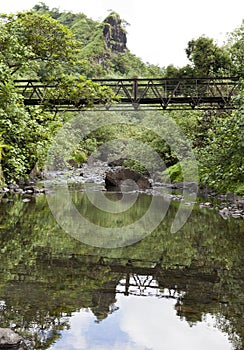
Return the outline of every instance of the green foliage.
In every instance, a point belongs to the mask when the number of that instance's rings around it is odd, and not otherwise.
[[[230,36],[228,46],[224,46],[220,47],[215,43],[213,39],[202,36],[195,40],[189,41],[186,50],[185,49],[188,58],[192,64],[177,68],[170,64],[165,70],[165,76],[168,78],[184,78],[205,77],[212,76],[210,77],[227,76],[243,76],[243,25],[234,31]]]
[[[201,181],[208,186],[215,188],[220,191],[231,192],[238,192],[239,194],[243,194],[244,173],[244,160],[243,156],[244,152],[244,99],[243,80],[240,84],[240,91],[238,96],[235,100],[238,109],[227,115],[223,118],[216,118],[213,124],[213,128],[209,130],[208,137],[209,138],[207,146],[199,151],[199,157],[201,177]]]
[[[191,179],[193,180],[191,181],[196,181],[195,177],[196,171],[196,163],[191,161],[187,162],[183,161],[177,163],[163,171],[162,175],[162,179],[163,181],[168,180],[169,177],[171,181],[171,182],[175,183],[184,181],[184,178]],[[182,166],[184,167],[182,170]]]
[[[232,62],[227,50],[225,48],[221,48],[216,45],[212,39],[203,36],[195,40],[191,40],[188,44],[186,49],[186,53],[188,58],[194,65],[194,72],[195,76],[203,77],[210,76],[228,76],[231,70],[232,66]]]
[[[64,70],[67,65],[72,66],[76,60],[75,58],[79,51],[80,44],[75,40],[71,31],[52,18],[48,15],[40,15],[32,10],[28,12],[21,12],[15,15],[1,15],[0,20],[0,48],[1,46],[0,61],[3,63],[11,70],[11,74],[18,72],[20,74],[30,69],[37,71],[40,70],[55,73],[59,72],[60,69]]]
[[[183,177],[182,170],[180,164],[181,163],[178,163],[168,168],[164,171],[163,170],[162,177],[163,181],[165,177],[167,180],[169,176],[172,183],[173,182],[181,182],[183,181]]]
[[[75,151],[72,157],[72,158],[78,165],[79,166],[87,161],[87,157],[85,153],[84,152],[84,151],[78,149],[78,150]]]
[[[223,220],[215,210],[194,209],[190,218],[181,230],[173,235],[169,231],[180,203],[172,202],[164,219],[154,232],[136,244],[127,247],[114,249],[100,249],[81,243],[64,232],[56,223],[49,208],[45,196],[38,196],[29,203],[24,203],[21,197],[17,197],[14,201],[1,203],[0,212],[0,267],[0,299],[7,302],[2,305],[0,317],[1,325],[5,327],[15,324],[15,330],[23,335],[27,341],[28,349],[48,349],[60,335],[60,331],[68,326],[67,316],[80,309],[91,309],[97,319],[104,319],[113,311],[116,300],[116,290],[122,275],[128,273],[130,266],[126,265],[130,258],[134,266],[130,270],[135,274],[136,269],[146,272],[153,267],[158,288],[163,292],[167,288],[177,285],[174,289],[182,293],[181,304],[182,310],[189,308],[189,312],[181,313],[182,317],[191,324],[197,314],[199,319],[210,313],[219,320],[217,326],[231,337],[243,338],[242,318],[243,282],[243,245],[244,241],[242,220]],[[72,200],[78,210],[92,221],[104,226],[104,215],[109,226],[116,225],[119,216],[124,224],[124,235],[129,233],[128,225],[143,215],[151,203],[151,196],[140,194],[135,204],[128,210],[115,215],[106,214],[93,206],[86,193],[77,192],[72,194]],[[116,194],[110,194],[110,198],[117,199]],[[161,206],[155,210],[162,211]],[[19,288],[13,288],[17,283]],[[109,289],[109,293],[103,292]],[[44,332],[47,336],[43,337]]]
[[[138,160],[128,159],[123,162],[123,168],[127,168],[136,172],[143,175],[147,175],[148,173],[148,169],[139,162]]]
[[[68,75],[62,75],[58,80],[58,84],[55,79],[56,88],[46,89],[46,93],[45,96],[47,100],[56,100],[60,99],[67,100],[75,106],[79,107],[80,106],[92,107],[95,101],[99,101],[103,104],[110,104],[116,100],[114,92],[106,86],[102,86],[89,80],[82,76],[76,77]]]
[[[60,12],[56,9],[51,9],[42,3],[35,6],[34,9],[38,14],[48,14],[70,29],[76,38],[81,44],[82,49],[78,56],[80,61],[82,61],[82,65],[76,66],[76,72],[89,78],[104,77],[121,77],[123,76],[132,77],[136,75],[142,77],[163,76],[164,72],[164,69],[148,63],[146,64],[139,58],[127,49],[121,53],[117,48],[120,44],[116,42],[110,42],[110,47],[108,47],[105,40],[104,31],[105,26],[108,26],[110,32],[112,32],[111,22],[116,22],[117,26],[116,30],[126,34],[125,27],[129,24],[120,18],[119,14],[114,12],[110,13],[104,21],[100,23],[92,20],[80,12],[76,14],[69,12]]]
[[[241,183],[232,187],[233,188],[235,189],[233,191],[238,195],[244,196],[244,182]]]
[[[125,35],[127,23],[116,13],[112,13],[101,23],[93,20],[81,13],[61,12],[58,8],[51,9],[42,2],[29,11],[8,15],[0,14],[0,72],[1,76],[0,91],[1,162],[4,175],[8,181],[15,181],[27,175],[37,163],[41,166],[49,144],[58,128],[69,118],[69,114],[59,115],[35,108],[26,109],[20,96],[15,92],[14,78],[40,78],[50,82],[56,81],[59,76],[59,82],[55,90],[46,90],[46,96],[51,101],[59,98],[67,100],[75,106],[93,106],[96,99],[106,104],[114,103],[114,95],[112,91],[88,80],[84,76],[91,78],[100,77],[153,77],[186,78],[205,75],[218,76],[224,74],[243,74],[243,24],[229,35],[229,40],[226,47],[218,47],[211,38],[202,37],[189,41],[186,53],[192,64],[177,68],[171,65],[165,69],[145,63],[126,48],[121,52],[112,34],[115,21],[119,31]],[[236,182],[239,193],[242,192],[241,170],[240,144],[242,112],[240,107],[238,112],[224,118],[219,115],[214,118],[208,113],[189,111],[172,112],[170,116],[174,119],[199,156],[202,182],[218,188],[233,189],[232,183]],[[175,170],[179,171],[179,165],[174,165],[185,157],[186,144],[182,141],[182,137],[173,127],[167,124],[167,115],[154,112],[154,124],[165,117],[164,133],[171,136],[173,147],[154,133],[137,126],[121,125],[100,128],[78,144],[74,156],[80,164],[100,146],[104,145],[100,153],[110,152],[111,156],[130,156],[126,165],[144,171],[138,163],[137,155],[141,153],[152,164],[156,164],[156,159],[151,159],[147,152],[137,144],[137,150],[125,140],[133,138],[137,141],[148,145],[159,155],[167,167],[175,166]],[[115,139],[122,139],[111,149],[106,151],[106,142]],[[150,127],[152,122],[150,114],[143,116],[144,124]],[[109,43],[105,40],[105,26],[109,26]],[[221,143],[227,146],[219,152],[218,148]],[[177,158],[177,153],[182,155],[182,159]],[[44,108],[51,108],[48,103]],[[238,151],[234,152],[235,146]],[[219,166],[223,163],[224,167]]]
[[[230,54],[233,63],[232,74],[232,75],[237,76],[243,77],[244,75],[244,20],[243,20],[241,25],[235,29],[232,33],[229,33],[229,36],[227,44],[227,48]]]
[[[109,104],[113,101],[114,95],[111,90],[87,80],[82,76],[72,76],[65,73],[78,67],[80,63],[79,59],[80,43],[76,41],[72,32],[47,14],[40,14],[33,11],[29,11],[11,15],[0,15],[0,73],[1,77],[0,84],[0,125],[2,145],[8,145],[4,153],[1,150],[1,167],[5,178],[8,182],[17,181],[26,177],[37,164],[41,166],[44,160],[48,147],[57,128],[62,125],[63,117],[40,109],[31,107],[27,109],[24,105],[22,96],[15,91],[14,78],[21,76],[34,78],[41,77],[51,82],[59,78],[56,89],[46,90],[46,100],[59,98],[71,101],[75,105],[92,106],[95,100],[99,100]],[[49,108],[49,103],[44,107]]]
[[[166,67],[165,72],[165,77],[170,79],[171,78],[180,78],[178,79],[185,78],[192,78],[195,76],[194,67],[193,67],[190,65],[183,66],[182,68],[177,68],[172,65],[170,65]]]

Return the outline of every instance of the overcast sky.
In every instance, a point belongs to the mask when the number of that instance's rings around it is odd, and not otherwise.
[[[142,58],[144,62],[166,66],[170,64],[177,66],[182,66],[188,63],[185,52],[188,41],[192,39],[197,38],[203,34],[214,39],[220,43],[226,36],[226,33],[232,31],[240,25],[244,16],[244,0],[204,0],[200,1],[194,0],[151,0],[149,1],[139,0],[46,0],[44,2],[51,8],[55,7],[61,10],[76,12],[83,12],[89,17],[101,21],[108,15],[110,9],[119,13],[121,17],[131,25],[127,27],[128,35],[128,47],[133,53]],[[35,0],[0,0],[0,12],[14,12],[29,9],[41,1]]]

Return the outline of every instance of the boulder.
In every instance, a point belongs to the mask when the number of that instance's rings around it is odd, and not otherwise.
[[[119,158],[108,162],[108,166],[113,167],[122,166],[124,162],[127,158]]]
[[[143,190],[151,188],[152,186],[148,178],[132,170],[128,169],[119,169],[119,170],[107,172],[105,176],[105,185],[106,189],[112,189],[117,188],[115,189],[121,190],[123,185],[123,190],[125,187],[129,190],[141,189]]]
[[[78,164],[74,159],[71,159],[67,160],[67,162],[71,168],[77,169],[78,168]]]
[[[21,343],[22,339],[19,335],[12,330],[8,328],[0,328],[0,349],[17,349],[18,345]]]

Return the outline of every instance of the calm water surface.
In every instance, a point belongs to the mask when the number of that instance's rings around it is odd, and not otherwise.
[[[3,197],[0,204],[0,327],[10,327],[23,335],[26,345],[21,349],[78,350],[180,350],[216,350],[243,349],[244,329],[243,319],[244,291],[243,277],[244,239],[243,219],[229,218],[225,220],[214,210],[195,208],[187,222],[179,232],[172,234],[169,230],[176,214],[179,203],[172,201],[160,226],[142,240],[129,246],[113,249],[96,248],[80,242],[62,230],[52,216],[45,195],[27,198],[15,196],[7,200]],[[91,203],[86,193],[75,191],[71,194],[73,201],[80,213],[92,222],[108,227],[124,226],[126,235],[126,226],[144,214],[152,199],[150,195],[140,194],[131,209],[111,215],[95,208]],[[107,197],[116,203],[119,194],[111,194]]]

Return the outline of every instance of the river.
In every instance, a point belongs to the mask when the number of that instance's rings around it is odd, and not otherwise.
[[[83,242],[84,235],[77,237],[61,228],[50,208],[50,200],[46,194],[34,195],[3,195],[1,199],[0,214],[0,321],[1,327],[10,327],[23,336],[25,343],[20,349],[79,350],[101,350],[105,349],[120,350],[218,350],[243,349],[244,331],[243,317],[244,291],[243,249],[244,245],[243,219],[229,217],[225,219],[215,209],[199,208],[199,198],[186,222],[175,234],[170,231],[181,202],[160,197],[165,212],[161,222],[148,234],[128,244],[128,226],[146,213],[150,204],[160,194],[139,193],[133,201],[133,205],[122,212],[105,213],[91,203],[91,194],[95,201],[101,194],[101,188],[88,192],[75,188],[70,191],[72,201],[81,215],[98,226],[118,228],[123,228],[125,240],[111,249],[108,242],[89,245]],[[118,193],[107,193],[107,199],[115,205],[121,198]],[[72,221],[68,221],[71,230]],[[95,234],[93,242],[97,243]],[[160,206],[156,210],[163,210]]]

